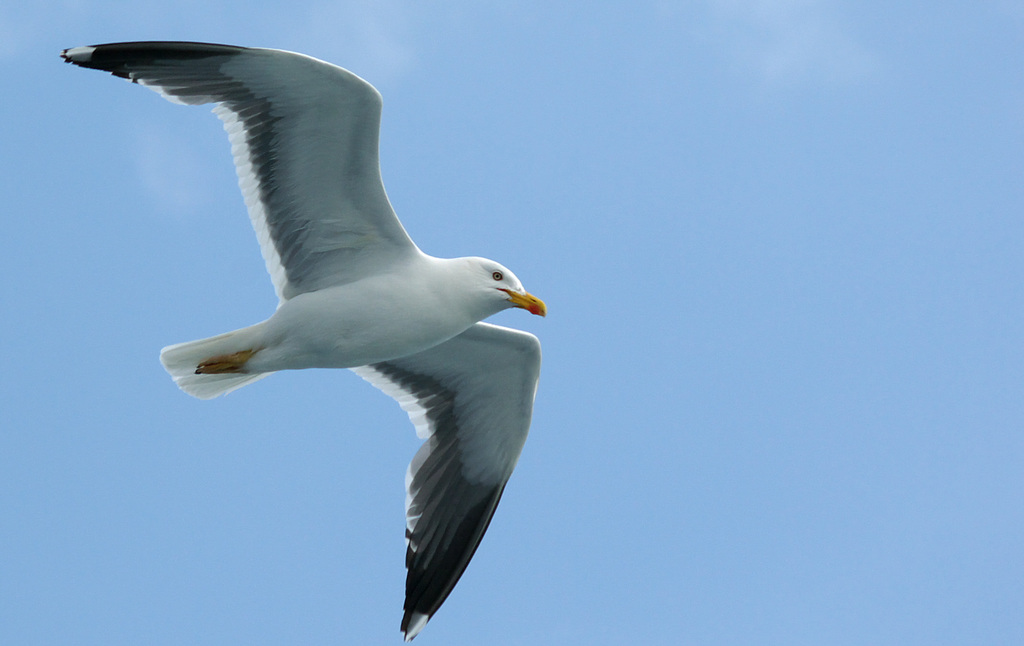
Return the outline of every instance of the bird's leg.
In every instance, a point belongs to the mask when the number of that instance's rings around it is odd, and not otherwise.
[[[250,349],[228,354],[215,356],[202,361],[195,370],[195,374],[209,374],[240,373],[248,360],[255,354],[255,350]]]

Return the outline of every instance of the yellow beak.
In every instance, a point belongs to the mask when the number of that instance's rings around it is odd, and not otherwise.
[[[505,289],[500,290],[508,293],[508,299],[516,307],[528,310],[530,313],[544,317],[547,311],[545,303],[539,299],[529,294],[521,294]]]

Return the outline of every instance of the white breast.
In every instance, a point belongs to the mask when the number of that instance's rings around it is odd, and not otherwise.
[[[459,307],[452,302],[453,291],[449,272],[444,268],[445,261],[424,256],[424,260],[399,271],[376,275],[356,282],[298,295],[282,303],[273,316],[262,324],[260,350],[247,365],[249,371],[270,371],[312,368],[350,368],[406,356],[437,345],[461,333],[478,320],[470,308]]]

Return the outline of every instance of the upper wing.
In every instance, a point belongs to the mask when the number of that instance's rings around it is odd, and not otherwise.
[[[355,280],[416,249],[395,215],[385,193],[379,172],[378,145],[381,97],[372,86],[350,72],[310,57],[285,51],[183,42],[138,42],[80,47],[62,51],[62,58],[76,65],[103,70],[153,89],[170,100],[186,104],[216,103],[215,112],[222,120],[230,137],[239,183],[280,301],[299,294]]]
[[[536,337],[528,333],[479,322],[460,335],[438,346],[408,357],[353,369],[356,373],[398,401],[408,413],[420,437],[427,440],[413,458],[406,477],[407,569],[405,612],[401,627],[408,641],[414,637],[446,599],[467,566],[487,528],[507,482],[517,462],[528,432],[540,368],[540,344]]]

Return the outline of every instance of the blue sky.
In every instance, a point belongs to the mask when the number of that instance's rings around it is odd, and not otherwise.
[[[507,264],[550,308],[545,320],[515,310],[494,319],[538,334],[545,353],[531,436],[489,531],[462,581],[416,644],[1019,644],[1024,638],[1024,89],[1020,74],[1024,5],[1016,1],[901,3],[795,0],[468,3],[410,2],[90,2],[10,2],[1,8],[0,193],[4,198],[3,315],[0,319],[0,642],[12,644],[398,644],[404,580],[403,474],[418,441],[399,407],[346,370],[278,374],[217,401],[201,402],[178,392],[156,360],[160,347],[249,325],[270,315],[276,300],[243,208],[221,124],[204,108],[183,108],[107,75],[60,64],[64,47],[124,40],[184,39],[292,49],[345,66],[373,83],[385,97],[381,151],[384,180],[396,210],[420,248],[440,256],[483,255]]]

